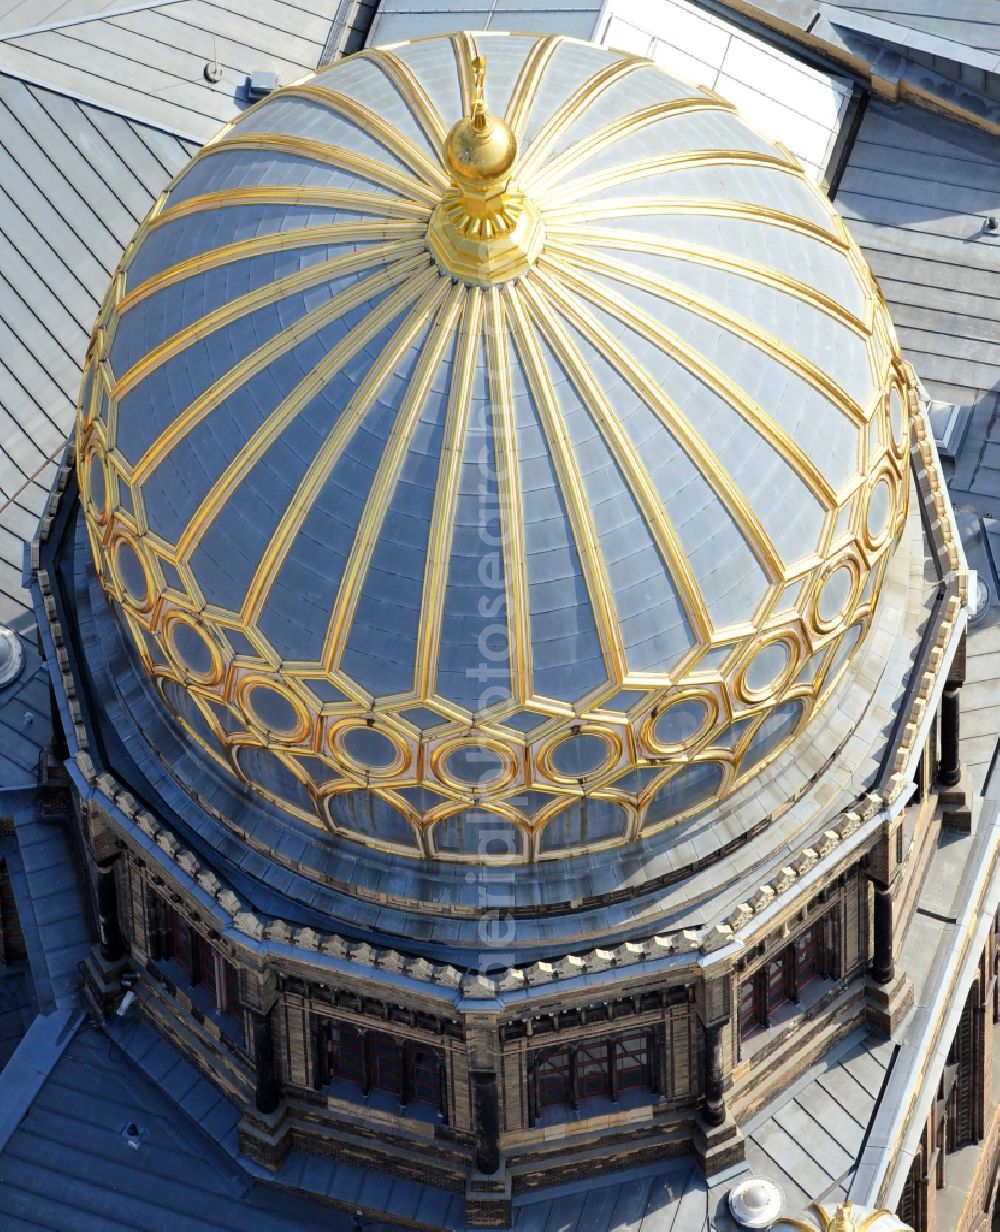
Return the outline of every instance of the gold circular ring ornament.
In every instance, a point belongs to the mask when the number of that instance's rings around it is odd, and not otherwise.
[[[237,689],[237,698],[250,725],[283,744],[296,744],[306,741],[312,729],[311,717],[302,701],[287,690],[266,677],[247,676],[241,679]]]
[[[829,632],[842,625],[845,613],[853,610],[856,604],[861,584],[860,570],[853,556],[847,555],[830,564],[821,578],[821,584],[816,596],[812,613],[815,626],[822,633]]]
[[[119,529],[112,539],[109,549],[109,557],[112,575],[127,606],[140,613],[150,612],[157,598],[151,572],[143,552],[133,540]]]
[[[698,691],[682,696],[663,707],[655,708],[644,721],[640,729],[643,745],[655,755],[668,755],[687,752],[703,738],[717,721],[719,710],[718,698],[709,691]]]
[[[890,388],[887,395],[888,407],[888,417],[892,443],[897,456],[904,456],[908,442],[908,436],[907,423],[908,417],[903,395],[898,385],[894,384]]]
[[[896,502],[896,491],[898,484],[891,470],[887,468],[874,479],[870,485],[867,496],[863,534],[866,546],[871,551],[875,551],[886,541],[892,529],[892,512]]]
[[[798,668],[799,650],[794,640],[786,633],[768,639],[755,651],[752,657],[739,673],[736,680],[736,693],[747,705],[771,700],[782,694],[784,689],[794,676]]]
[[[95,445],[87,453],[83,464],[84,468],[83,495],[86,503],[97,523],[103,526],[108,520],[109,515],[108,488],[108,477],[103,455]]]
[[[162,633],[169,655],[182,677],[203,685],[216,685],[221,681],[224,671],[224,664],[220,651],[198,621],[187,613],[175,610],[167,613],[162,622]]]
[[[471,791],[478,796],[485,792],[494,793],[507,787],[518,776],[519,760],[508,747],[499,741],[480,738],[467,740],[449,741],[437,746],[431,756],[432,769],[442,783],[455,790],[465,792]]]
[[[617,764],[625,750],[620,735],[615,731],[593,725],[573,725],[569,733],[551,737],[540,747],[537,757],[538,763],[544,777],[553,783],[578,785],[594,780]]]
[[[859,645],[843,634],[871,611],[906,515],[911,379],[872,273],[832,204],[787,152],[754,131],[724,99],[671,77],[646,60],[569,39],[459,34],[358,53],[274,93],[238,117],[173,180],[125,252],[95,326],[78,404],[79,480],[97,570],[144,665],[171,663],[193,694],[217,692],[232,771],[272,805],[329,830],[326,812],[278,769],[291,750],[335,762],[353,811],[352,839],[421,855],[398,820],[422,833],[448,808],[477,814],[522,791],[538,796],[507,825],[531,814],[536,858],[563,858],[669,826],[726,798],[746,726],[809,688],[822,704],[830,689],[796,675],[827,644],[837,672]],[[599,809],[572,811],[632,773],[628,830]],[[206,310],[206,284],[230,277],[241,293]],[[437,858],[469,861],[457,820]],[[688,770],[710,737],[724,770]],[[273,155],[288,161],[287,185],[260,178]],[[372,82],[399,102],[390,116],[371,106]],[[248,236],[237,222],[251,209],[261,224]],[[822,367],[833,347],[842,381]]]
[[[389,779],[404,769],[410,759],[407,749],[393,734],[369,721],[348,720],[331,725],[328,737],[329,746],[346,774],[363,775],[366,781],[371,778]]]

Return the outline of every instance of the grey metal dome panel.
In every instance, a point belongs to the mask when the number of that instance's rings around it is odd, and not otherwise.
[[[905,437],[889,422],[888,391],[906,380],[872,277],[832,208],[787,154],[750,128],[724,100],[669,77],[647,62],[568,40],[486,36],[492,106],[507,113],[521,149],[513,173],[543,220],[544,249],[520,280],[487,289],[453,280],[428,252],[428,221],[448,187],[442,139],[467,104],[472,39],[460,36],[354,56],[267,98],[212,141],[173,184],[130,248],[96,335],[99,376],[81,412],[83,490],[105,582],[140,638],[160,649],[162,670],[190,690],[220,760],[280,808],[356,834],[350,792],[363,787],[412,825],[421,852],[467,859],[466,834],[448,819],[470,805],[523,836],[525,858],[561,850],[570,831],[635,838],[730,790],[801,728],[831,683],[835,649],[859,638],[905,506]],[[703,723],[680,740],[664,741],[660,713],[695,697]],[[596,802],[544,844],[543,828],[582,795]],[[394,752],[380,761],[350,752],[362,727]],[[457,772],[461,748],[487,748],[488,773]],[[607,754],[590,766],[573,760],[579,740],[596,740]],[[761,725],[782,703],[798,723]]]

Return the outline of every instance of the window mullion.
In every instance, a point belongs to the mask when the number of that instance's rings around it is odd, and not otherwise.
[[[412,1042],[405,1041],[401,1044],[400,1071],[400,1090],[399,1094],[401,1107],[406,1107],[412,1098],[415,1075],[411,1074],[411,1067],[416,1065],[416,1050]]]
[[[369,1095],[372,1083],[374,1038],[374,1033],[362,1028],[359,1032],[362,1041],[361,1054],[361,1064],[362,1072],[361,1083],[362,1091],[365,1096]]]
[[[614,1103],[618,1101],[618,1044],[614,1038],[610,1038],[607,1042],[606,1049],[608,1073],[608,1084],[609,1096]]]

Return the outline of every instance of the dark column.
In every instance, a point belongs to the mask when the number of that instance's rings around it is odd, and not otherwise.
[[[143,887],[143,896],[148,955],[154,962],[158,962],[168,956],[166,941],[166,912],[161,899],[147,883]]]
[[[653,1050],[651,1069],[654,1094],[667,1095],[671,1093],[673,1088],[671,1068],[672,1056],[668,1048],[668,1029],[666,1024],[659,1024],[653,1029],[651,1045]]]
[[[499,1110],[496,1073],[489,1071],[472,1071],[471,1076],[472,1081],[475,1134],[475,1162],[477,1170],[484,1175],[493,1175],[500,1169],[499,1129]]]
[[[100,939],[102,957],[108,962],[117,962],[124,956],[125,948],[119,924],[115,867],[118,857],[97,863],[97,897]]]
[[[828,978],[840,978],[842,971],[841,955],[842,951],[842,917],[843,905],[842,901],[836,904],[832,910],[828,911],[822,922],[824,942],[822,956],[823,966],[820,974]]]
[[[959,684],[948,681],[943,692],[940,711],[940,760],[938,766],[938,782],[948,787],[957,785],[961,779],[962,771],[959,753],[960,725]]]
[[[439,1111],[443,1121],[447,1124],[449,1123],[449,1105],[448,1100],[449,1088],[447,1076],[447,1067],[445,1057],[439,1053],[438,1058],[438,1095]]]
[[[609,1087],[609,1094],[612,1101],[617,1102],[618,1098],[617,1065],[617,1042],[613,1039],[609,1039],[606,1046]]]
[[[400,1046],[401,1080],[400,1085],[400,1107],[405,1108],[411,1100],[410,1082],[411,1078],[411,1064],[414,1046],[411,1042],[403,1042]]]
[[[277,1108],[281,1099],[281,1092],[276,1068],[271,1017],[269,1013],[252,1012],[252,1019],[256,1079],[255,1102],[257,1110],[266,1115],[273,1113]]]
[[[703,1105],[704,1120],[714,1128],[721,1125],[726,1121],[726,1111],[724,1099],[724,1031],[728,1024],[724,1021],[705,1028],[705,1089]]]
[[[373,1055],[375,1044],[375,1037],[373,1032],[363,1029],[359,1032],[362,1037],[362,1071],[361,1082],[362,1092],[366,1097],[370,1094],[374,1062]]]
[[[313,1074],[313,1085],[315,1090],[321,1090],[330,1080],[329,1052],[332,1024],[326,1019],[318,1019],[313,1016],[310,1032],[310,1037],[313,1050],[314,1065]]]
[[[893,907],[890,889],[873,880],[874,898],[874,924],[873,955],[870,972],[871,976],[875,983],[882,985],[890,983],[894,977],[893,936]]]
[[[764,1028],[769,1028],[771,1024],[771,1013],[769,991],[769,964],[765,963],[754,976],[755,984],[754,988],[755,1008],[759,1022]]]
[[[972,1106],[970,1119],[973,1142],[980,1142],[985,1137],[988,1127],[990,1107],[990,1096],[985,1087],[987,1072],[987,1051],[992,1033],[987,1031],[987,1006],[982,1002],[978,982],[973,987],[974,1000],[973,1009],[973,1069],[971,1087]]]
[[[536,1122],[538,1112],[537,1103],[536,1062],[537,1050],[528,1050],[527,1055],[526,1067],[527,1079],[527,1094],[528,1126],[533,1127]]]

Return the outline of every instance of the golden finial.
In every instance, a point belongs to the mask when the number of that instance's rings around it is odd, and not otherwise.
[[[516,138],[504,120],[488,113],[485,100],[486,61],[478,55],[472,62],[472,91],[470,113],[453,126],[446,139],[445,154],[448,167],[459,186],[482,187],[491,183],[501,190],[507,185],[498,183],[509,173],[517,154]]]
[[[533,206],[510,182],[517,154],[517,139],[505,120],[488,112],[485,97],[486,59],[477,55],[470,64],[472,77],[469,113],[451,127],[444,144],[444,161],[453,185],[432,215],[428,236],[432,253],[445,271],[471,284],[486,285],[506,281],[525,272],[541,252],[543,240],[541,220]]]
[[[828,1232],[858,1232],[858,1227],[852,1215],[852,1204],[848,1201],[839,1205],[832,1219],[828,1224]]]
[[[484,57],[476,55],[471,65],[473,76],[472,116],[476,128],[484,128],[486,123],[485,102],[485,90],[486,62]]]

